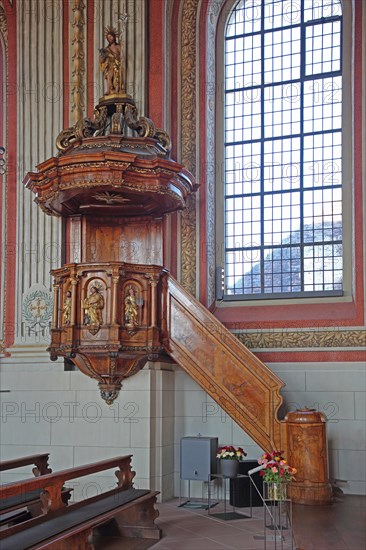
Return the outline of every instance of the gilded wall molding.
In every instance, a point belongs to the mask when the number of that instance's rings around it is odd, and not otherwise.
[[[5,48],[5,52],[7,55],[8,49],[8,32],[7,21],[6,12],[3,6],[0,3],[0,33],[2,36],[2,40]]]
[[[216,43],[216,33],[218,18],[223,0],[213,0],[207,10],[207,38],[206,73],[204,76],[204,80],[206,88],[206,149],[205,153],[206,167],[206,227],[206,255],[205,259],[207,263],[207,301],[208,305],[212,304],[216,299],[215,286],[215,271],[217,250],[215,222],[215,179],[216,175],[215,132],[216,127],[215,120],[216,75],[216,57],[215,53]]]
[[[74,4],[72,9],[73,13],[73,20],[72,24],[73,32],[72,47],[73,45],[72,64],[72,115],[74,124],[84,116],[85,102],[85,75],[86,71],[85,66],[85,38],[84,34],[85,18],[84,14],[85,10],[85,5],[83,0],[74,0]]]
[[[196,163],[196,72],[197,64],[196,41],[196,29],[197,11],[199,0],[185,0],[182,5],[181,38],[181,143],[181,162],[197,178]],[[181,216],[181,281],[186,290],[195,296],[196,292],[196,272],[197,268],[196,261],[196,198],[193,193],[187,200],[187,206]]]
[[[250,349],[287,349],[302,348],[307,350],[317,348],[366,348],[366,330],[362,329],[332,329],[326,328],[322,329],[316,328],[317,329],[291,330],[286,329],[273,331],[243,332],[238,332],[234,334],[242,343]]]
[[[7,81],[7,77],[8,63],[7,59],[8,53],[8,29],[6,12],[2,4],[0,4],[0,37],[4,50],[4,73],[1,77],[2,82]],[[0,317],[1,324],[0,327],[0,354],[5,354],[5,340],[4,327],[6,311],[6,285],[4,284],[0,290],[0,299],[2,306]],[[4,213],[6,212],[7,206],[7,183],[6,172],[2,178],[1,184],[5,191],[3,194],[2,204],[0,204],[0,208],[2,223],[3,247],[7,240],[7,230]],[[7,105],[6,98],[1,108],[1,115],[4,122],[3,133],[0,137],[1,145],[5,145],[6,137],[8,133],[7,128],[8,121],[7,112]],[[2,249],[2,263],[1,267],[2,279],[3,281],[5,277],[6,267],[6,254]]]

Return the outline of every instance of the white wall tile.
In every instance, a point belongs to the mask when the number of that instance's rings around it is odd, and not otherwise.
[[[18,390],[13,391],[8,394],[2,394],[1,403],[1,413],[3,417],[16,416],[25,418],[31,414],[31,411],[36,411],[37,416],[49,421],[53,421],[58,418],[69,414],[69,406],[65,403],[75,402],[75,392],[71,391],[47,390],[37,389],[39,390],[30,390],[26,392]]]
[[[92,475],[67,481],[66,486],[73,488],[71,500],[73,502],[79,501],[102,493],[117,487],[117,479],[114,473],[116,469],[101,473],[105,475]]]
[[[202,418],[203,415],[206,414],[207,408],[206,404],[207,400],[206,394],[201,390],[181,390],[177,389],[175,393],[175,417],[190,416]]]
[[[339,472],[338,457],[339,451],[330,449],[328,451],[328,461],[329,477],[331,480],[334,479],[339,479],[340,477]]]
[[[292,372],[281,370],[275,370],[273,369],[276,374],[284,381],[286,385],[284,389],[291,388],[292,391],[305,391],[305,372]]]
[[[366,393],[364,392],[356,391],[354,395],[355,395],[355,418],[361,420],[365,420],[366,418]]]
[[[76,391],[76,416],[80,417],[90,414],[95,415],[100,413],[102,417],[109,418],[118,419],[129,421],[128,419],[148,418],[150,415],[150,391],[121,392],[117,399],[109,406],[105,402],[100,396],[99,392],[87,391]]]
[[[64,419],[52,424],[51,435],[51,445],[58,445],[89,446],[93,447],[98,446],[108,446],[112,443],[115,447],[117,441],[122,446],[130,446],[131,438],[131,433],[130,425],[120,421],[116,422],[111,418],[100,418],[95,421],[91,421],[85,418],[75,418],[73,422]]]
[[[1,372],[1,385],[2,389],[11,390],[7,397],[11,397],[13,391],[24,391],[53,390],[57,389],[59,391],[70,389],[70,372],[58,371],[45,373],[44,371],[26,372],[17,372],[15,368],[15,372]]]
[[[97,385],[97,381],[85,375],[78,370],[68,372],[70,376],[70,387],[74,390],[94,391],[97,390],[99,394],[99,391]]]
[[[252,438],[246,434],[234,421],[233,424],[233,440],[232,444],[244,447],[244,450],[247,451],[247,447],[254,446],[258,447],[257,446]]]
[[[207,437],[218,437],[220,442],[224,443],[228,441],[232,441],[233,425],[233,421],[229,418],[222,421],[212,417],[207,418],[207,421],[203,421],[199,418],[195,417],[182,417],[176,419],[176,425],[175,434],[176,442],[177,444],[182,437],[191,436],[198,436],[198,434]]]
[[[357,451],[351,450],[338,450],[339,458],[339,478],[344,479],[348,481],[364,481],[366,478],[366,451],[364,450]]]
[[[349,369],[344,372],[335,371],[331,373],[328,371],[306,371],[306,387],[307,391],[324,391],[328,392],[347,391],[356,391],[361,388],[365,388],[366,384],[365,372],[360,370],[353,370],[350,366]]]
[[[365,432],[366,426],[364,421],[349,421],[346,420],[332,423],[332,422],[327,423],[327,434],[329,449],[358,450],[364,450],[366,441]]]
[[[150,445],[155,447],[155,438],[152,442],[151,435],[151,424],[152,420],[148,418],[131,418],[130,429],[130,434],[131,447],[137,448],[139,447],[150,448]]]
[[[36,411],[35,416],[30,412],[22,418],[20,417],[8,417],[5,422],[1,421],[1,441],[2,445],[7,445],[19,444],[20,441],[26,445],[32,445],[43,446],[49,449],[51,444],[51,423],[40,417]]]
[[[178,367],[177,367],[175,371],[175,388],[181,390],[181,391],[186,390],[198,391],[202,391],[201,387],[191,378],[188,374]]]
[[[284,401],[284,409],[285,413],[306,407],[314,409],[325,414],[329,421],[347,420],[354,419],[355,413],[354,392],[341,392],[309,391],[305,392],[289,391],[283,391]]]
[[[364,481],[349,481],[343,486],[342,484],[342,490],[345,494],[358,495],[365,495],[366,493],[366,482]]]

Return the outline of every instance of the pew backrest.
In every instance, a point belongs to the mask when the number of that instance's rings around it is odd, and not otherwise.
[[[62,490],[66,482],[74,479],[79,478],[116,467],[119,469],[115,472],[117,479],[117,487],[123,490],[132,488],[135,474],[131,469],[131,459],[132,455],[126,455],[89,464],[59,471],[59,472],[47,474],[41,476],[7,484],[0,486],[0,498],[5,500],[20,494],[41,490],[42,509],[43,513],[63,508],[65,504],[62,499]]]
[[[0,462],[0,472],[6,471],[29,465],[34,465],[32,472],[36,477],[52,473],[52,470],[48,467],[49,453],[43,453],[41,454],[29,455],[29,456],[6,460]]]

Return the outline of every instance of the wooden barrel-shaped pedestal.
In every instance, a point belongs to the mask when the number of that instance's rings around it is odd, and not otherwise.
[[[311,505],[324,505],[332,502],[332,490],[328,476],[327,444],[326,437],[326,418],[324,414],[312,409],[304,409],[287,413],[285,419],[287,426],[287,455],[288,463],[298,471],[292,484],[292,500],[297,503]]]

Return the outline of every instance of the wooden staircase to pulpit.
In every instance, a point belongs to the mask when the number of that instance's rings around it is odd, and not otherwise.
[[[277,412],[283,401],[280,391],[285,384],[252,353],[201,304],[190,295],[173,277],[167,275],[163,277],[162,311],[166,314],[162,321],[163,344],[167,352],[212,398],[263,450],[286,448],[286,423],[278,421]]]
[[[267,451],[283,449],[290,464],[297,468],[296,480],[292,482],[292,500],[302,504],[328,504],[332,498],[332,492],[328,477],[327,451],[325,425],[326,419],[323,414],[311,409],[307,409],[291,412],[282,420],[278,420],[278,412],[283,400],[280,391],[285,384],[252,353],[201,304],[194,298],[169,274],[162,275],[161,310],[163,314],[161,324],[162,342],[166,351],[212,398],[261,448]]]

